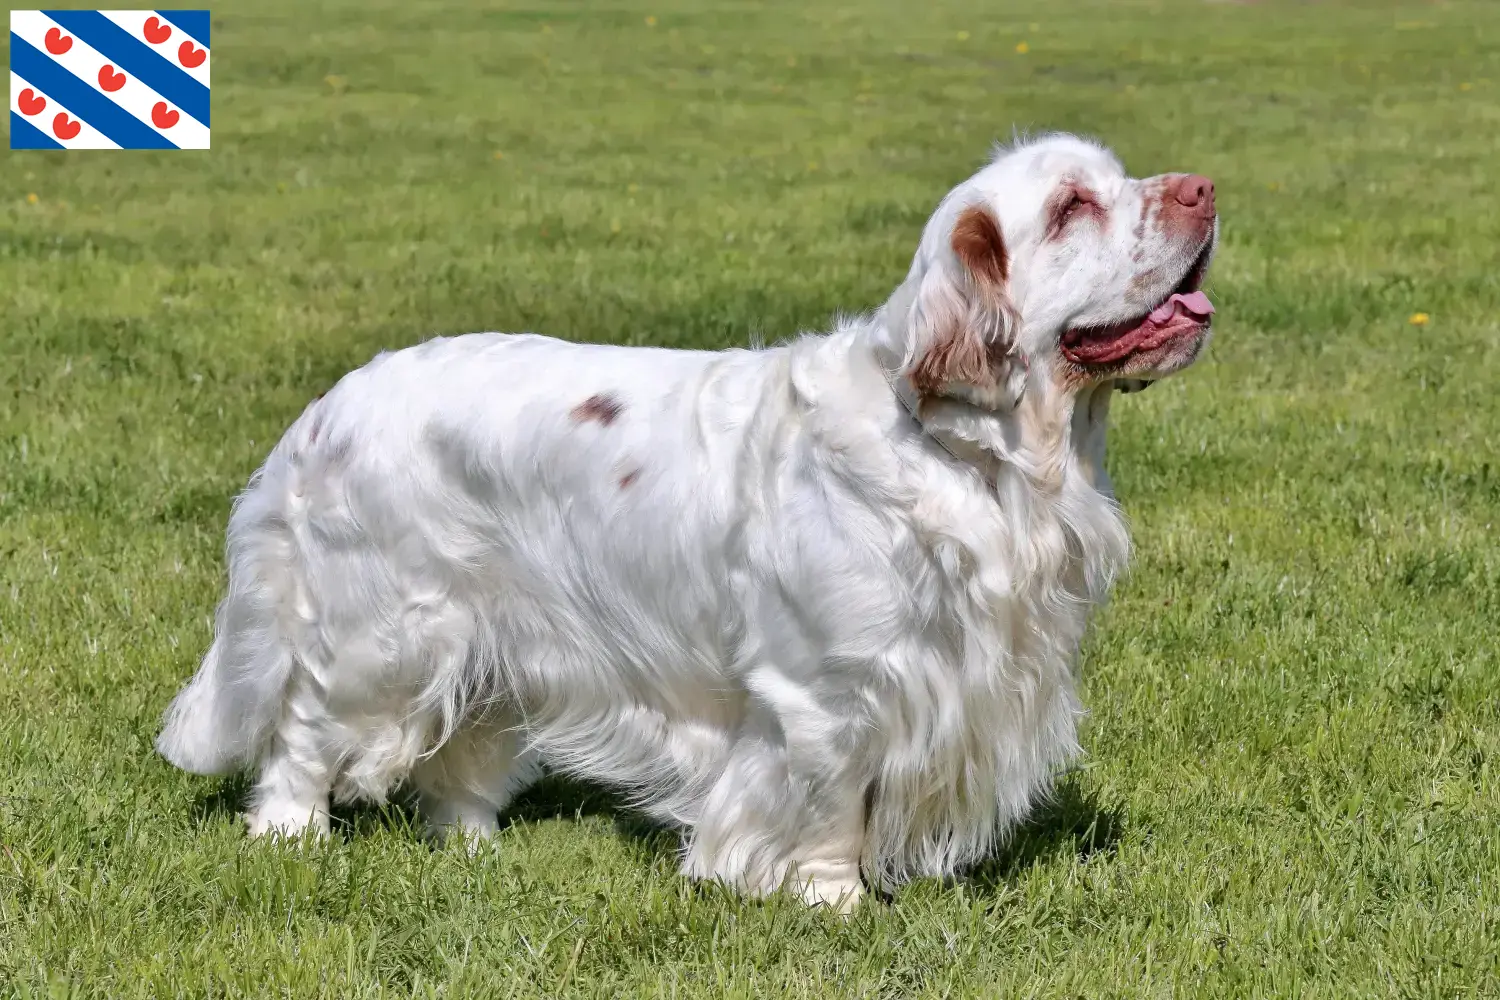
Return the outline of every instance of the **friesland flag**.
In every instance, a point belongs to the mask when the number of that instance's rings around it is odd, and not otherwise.
[[[10,149],[208,149],[210,144],[210,18],[208,10],[39,10],[10,12]]]

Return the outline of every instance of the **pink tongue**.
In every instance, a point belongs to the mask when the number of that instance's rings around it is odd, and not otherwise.
[[[1182,306],[1183,311],[1199,319],[1205,318],[1213,314],[1215,310],[1209,298],[1199,289],[1186,295],[1175,293],[1150,313],[1148,318],[1153,324],[1160,325],[1166,323],[1174,316],[1178,305]]]

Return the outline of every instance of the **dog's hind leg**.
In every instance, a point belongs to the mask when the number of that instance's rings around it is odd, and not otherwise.
[[[490,837],[498,831],[498,815],[517,794],[542,776],[536,754],[526,746],[525,735],[506,719],[465,722],[452,737],[413,769],[411,781],[418,795],[418,806],[427,823],[429,834],[439,841],[458,834],[472,841]]]
[[[259,762],[259,774],[246,816],[250,834],[296,837],[310,828],[317,837],[327,837],[330,831],[329,794],[335,777],[323,725],[324,716],[323,697],[316,682],[306,671],[296,670],[291,678],[281,716]]]

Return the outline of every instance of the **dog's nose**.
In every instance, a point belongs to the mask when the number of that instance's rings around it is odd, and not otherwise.
[[[1184,175],[1177,180],[1172,190],[1173,199],[1183,207],[1191,209],[1198,215],[1209,217],[1215,214],[1215,190],[1211,179],[1201,175]]]

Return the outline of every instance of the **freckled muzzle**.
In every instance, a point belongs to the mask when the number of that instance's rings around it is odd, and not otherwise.
[[[1208,327],[1215,310],[1207,295],[1199,288],[1211,260],[1214,241],[1214,223],[1210,219],[1202,247],[1173,291],[1147,313],[1123,322],[1107,326],[1069,329],[1062,337],[1060,346],[1065,358],[1081,366],[1092,367],[1119,365],[1135,355],[1152,351],[1180,338],[1197,337]],[[1207,198],[1212,202],[1212,187],[1210,183]]]

